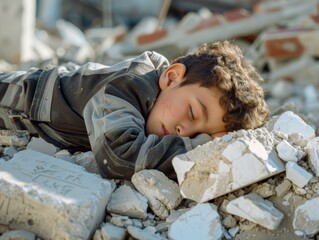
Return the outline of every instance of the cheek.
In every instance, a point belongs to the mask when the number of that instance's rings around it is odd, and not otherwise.
[[[177,119],[184,116],[186,111],[185,110],[185,106],[176,101],[172,101],[169,105],[169,112],[171,117],[175,119]]]

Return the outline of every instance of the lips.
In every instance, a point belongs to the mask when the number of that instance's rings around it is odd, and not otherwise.
[[[160,132],[161,135],[169,135],[170,134],[168,130],[163,126],[165,125],[162,125]]]

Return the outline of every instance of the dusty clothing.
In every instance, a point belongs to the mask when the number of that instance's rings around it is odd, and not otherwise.
[[[161,137],[152,134],[146,135],[145,130],[146,120],[160,91],[158,81],[161,73],[168,65],[167,59],[156,52],[146,52],[137,57],[111,66],[107,66],[95,63],[88,63],[80,67],[72,64],[56,67],[49,70],[31,69],[27,72],[0,73],[0,128],[10,129],[8,115],[15,121],[13,128],[26,129],[61,148],[73,150],[92,150],[94,154],[102,176],[106,178],[123,178],[130,179],[134,172],[145,168],[152,169],[158,169],[171,178],[175,177],[171,161],[175,155],[183,153],[199,144],[211,140],[208,135],[200,135],[196,139],[192,139],[170,135]]]

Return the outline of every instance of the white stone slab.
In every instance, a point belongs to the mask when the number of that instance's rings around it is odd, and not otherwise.
[[[282,160],[287,161],[291,161],[296,162],[299,160],[298,157],[298,153],[297,149],[293,147],[290,143],[285,140],[280,141],[276,147],[278,154],[278,155]]]
[[[304,232],[305,234],[310,235],[314,235],[319,232],[319,198],[315,198],[305,202],[305,203],[301,205],[296,208],[293,222],[293,226],[295,230]]]
[[[280,211],[276,209],[270,201],[264,199],[256,193],[251,193],[246,195],[245,195],[231,201],[230,201],[226,207],[227,212],[241,217],[251,221],[264,227],[268,229],[273,230],[277,229],[280,223],[284,216]]]
[[[278,157],[273,145],[273,140],[267,129],[254,131],[259,136],[263,134],[264,143],[261,143],[253,133],[246,131],[241,131],[242,137],[235,138],[225,141],[222,139],[217,138],[212,141],[202,145],[184,154],[179,155],[174,158],[172,162],[177,176],[180,187],[180,191],[184,198],[192,199],[197,202],[205,202],[230,192],[262,180],[284,171],[285,168],[282,162]],[[267,149],[273,149],[267,151],[265,147],[268,143]]]
[[[315,131],[311,126],[307,124],[297,115],[290,111],[287,111],[280,115],[273,127],[273,130],[276,131],[287,134],[291,134],[295,133],[300,135],[305,138],[311,138],[315,137]]]
[[[93,240],[124,240],[127,234],[126,235],[126,231],[124,228],[115,226],[115,225],[109,223],[105,223],[101,228],[95,232]]]
[[[44,239],[88,239],[104,218],[106,205],[113,189],[111,182],[103,179],[97,175],[88,173],[81,167],[74,164],[31,150],[26,150],[17,153],[11,160],[1,164],[0,173],[0,223],[8,225],[12,228],[17,229],[24,229],[35,233],[40,237]]]
[[[114,193],[112,194],[109,202],[107,208],[108,212],[113,213],[115,213],[128,216],[134,218],[138,218],[145,219],[147,216],[147,210],[148,206],[147,202],[148,202],[147,198],[129,186],[125,185],[123,185],[116,189]]]
[[[317,138],[310,140],[307,144],[306,151],[308,155],[308,162],[310,166],[312,171],[314,172],[317,177],[319,177],[319,137],[315,137]]]
[[[180,240],[208,239],[213,240],[217,240],[222,238],[223,232],[223,228],[221,223],[219,214],[218,214],[217,210],[208,203],[200,203],[195,206],[185,213],[180,216],[176,221],[172,223],[169,229],[168,233],[169,239]]]
[[[52,144],[47,142],[43,139],[42,138],[32,137],[29,143],[26,148],[29,149],[52,156],[58,151],[58,148]]]
[[[286,178],[299,187],[302,188],[307,184],[312,177],[312,174],[307,171],[301,167],[297,164],[293,162],[288,162],[286,165]]]

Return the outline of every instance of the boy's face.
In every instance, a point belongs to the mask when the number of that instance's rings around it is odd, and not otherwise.
[[[174,64],[164,71],[159,80],[160,88],[162,90],[151,111],[146,124],[146,128],[147,134],[156,134],[160,136],[167,135],[176,135],[190,137],[202,133],[206,133],[215,136],[221,136],[227,133],[225,129],[225,123],[221,120],[226,111],[220,106],[219,101],[222,94],[217,88],[211,88],[201,87],[197,84],[186,85],[182,87],[178,85],[184,80],[185,66],[182,64]]]

